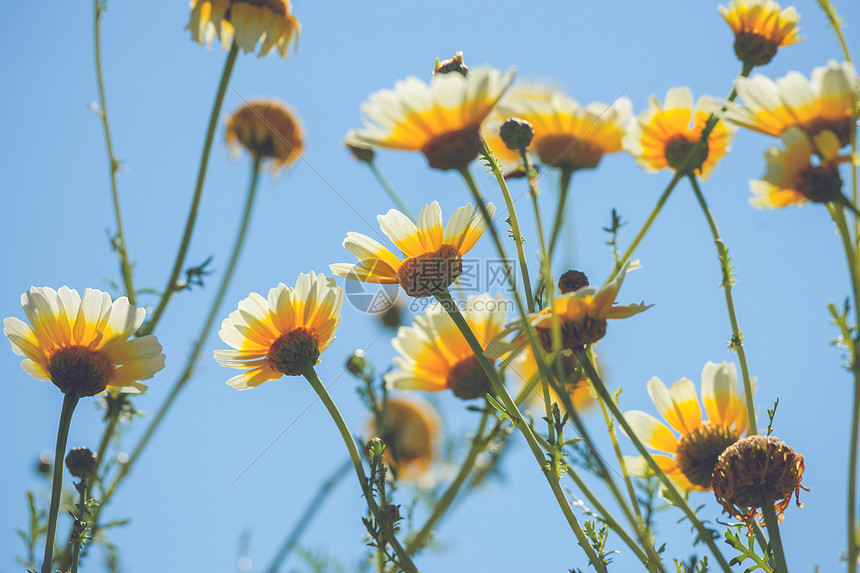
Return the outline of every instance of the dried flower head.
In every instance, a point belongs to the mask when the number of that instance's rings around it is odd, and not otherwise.
[[[251,100],[239,108],[227,119],[226,142],[234,156],[238,156],[242,148],[246,149],[256,161],[269,160],[272,173],[276,172],[282,167],[289,167],[300,157],[303,150],[303,129],[297,114],[282,102],[272,99],[266,100]]]
[[[72,476],[80,478],[88,478],[95,473],[98,465],[98,460],[95,453],[85,447],[78,447],[70,450],[66,455],[65,463]]]
[[[803,506],[799,499],[800,488],[807,489],[801,483],[804,466],[803,457],[776,437],[755,435],[741,439],[727,449],[719,456],[713,476],[712,486],[717,499],[727,513],[743,521],[751,528],[763,503],[774,503],[779,522],[784,519],[784,512],[794,494],[798,507]]]

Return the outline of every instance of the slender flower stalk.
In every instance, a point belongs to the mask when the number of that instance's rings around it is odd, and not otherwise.
[[[252,174],[242,219],[234,244],[228,265],[212,305],[182,372],[131,454],[127,463],[121,465],[117,475],[106,489],[99,504],[94,510],[93,527],[97,526],[101,511],[108,503],[121,483],[129,473],[161,423],[181,390],[192,376],[200,353],[217,317],[232,278],[249,227],[252,210],[256,195],[262,159],[258,159],[253,162]],[[116,425],[116,418],[111,418],[102,439],[102,445],[105,446],[111,437]],[[99,464],[102,457],[102,447],[100,446]]]
[[[64,459],[70,425],[73,413],[79,399],[77,392],[70,388],[65,394],[61,411],[55,449],[50,508],[47,525],[45,550],[41,573],[52,573],[53,557],[60,500],[62,496],[63,488]]]
[[[399,210],[405,214],[409,218],[414,220],[413,216],[408,208],[400,197],[384,176],[373,160],[367,163],[371,171],[383,189],[391,199]]]
[[[552,230],[549,241],[549,252],[550,258],[554,254],[556,245],[562,229],[565,217],[566,203],[574,170],[567,168],[563,168],[560,172],[559,194],[555,217]]]
[[[851,422],[851,430],[849,446],[847,502],[848,564],[850,573],[856,573],[859,552],[857,536],[857,497],[856,493],[857,481],[858,442],[860,442],[860,363],[857,359],[857,349],[860,343],[856,337],[852,342],[852,361],[851,368],[854,378],[854,391]],[[828,204],[828,209],[837,227],[844,249],[850,278],[857,324],[860,325],[860,309],[857,305],[860,300],[860,275],[858,275],[858,265],[857,252],[854,247],[849,228],[845,216],[844,208],[840,205]]]
[[[371,486],[365,474],[361,457],[351,433],[346,423],[325,387],[312,366],[302,372],[327,409],[337,427],[346,446],[367,504],[374,518],[380,523],[385,522],[380,509],[375,500]],[[395,535],[391,535],[387,540],[395,551],[400,561],[400,565],[407,572],[418,571],[407,552],[397,539]]]
[[[281,547],[266,569],[266,573],[276,573],[287,559],[292,551],[298,543],[301,537],[331,492],[349,472],[351,465],[351,461],[347,459],[324,481],[308,504]]]
[[[82,543],[83,525],[87,513],[86,504],[88,487],[91,480],[87,476],[81,477],[81,482],[76,486],[79,493],[79,502],[77,506],[78,515],[75,518],[73,529],[75,533],[72,550],[72,559],[70,573],[77,573],[79,562]]]
[[[484,354],[484,350],[472,331],[449,292],[445,290],[434,294],[444,309],[454,321],[469,344],[485,373],[491,382],[493,391],[501,400],[502,404],[513,423],[525,438],[530,449],[544,472],[558,503],[578,541],[585,551],[596,570],[602,573],[606,573],[605,567],[594,551],[590,544],[573,512],[564,492],[559,483],[558,475],[547,469],[545,455],[532,429],[526,422],[518,408],[500,379],[496,370]]]
[[[703,130],[699,140],[689,151],[682,162],[681,167],[677,170],[659,199],[643,226],[637,234],[634,240],[617,262],[612,272],[606,282],[607,284],[613,281],[624,265],[631,258],[665,204],[674,188],[680,180],[690,169],[695,162],[695,158],[699,156],[707,139],[720,120],[716,114],[712,112]],[[738,77],[748,77],[754,66],[744,62],[741,72]],[[732,102],[736,99],[738,94],[734,86],[736,82],[733,82],[733,87],[727,101]],[[724,104],[720,111],[725,111],[726,107]]]
[[[178,251],[170,277],[153,315],[140,331],[139,337],[153,332],[165,309],[171,296],[176,290],[176,285],[179,275],[182,270],[197,216],[207,170],[209,157],[223,102],[239,49],[238,43],[234,42],[231,47],[226,60],[208,125],[194,192],[183,237]]]
[[[732,293],[732,277],[729,259],[728,250],[720,236],[718,229],[699,186],[695,175],[690,174],[689,179],[699,204],[710,228],[717,250],[717,254],[720,262],[722,275],[721,285],[725,293],[726,303],[732,330],[731,348],[736,351],[741,370],[744,387],[744,392],[749,424],[749,435],[758,435],[753,397],[752,385],[742,339],[742,334],[739,328]]]
[[[136,292],[133,285],[132,270],[128,254],[124,233],[119,202],[119,196],[116,175],[120,167],[119,161],[114,154],[108,116],[101,59],[100,23],[104,8],[103,0],[94,0],[94,41],[95,63],[99,95],[99,115],[102,121],[104,132],[109,165],[113,205],[117,228],[114,246],[120,258],[122,276],[126,295],[131,305],[136,305]]]
[[[731,569],[716,544],[710,530],[707,529],[686,501],[675,484],[658,465],[648,450],[636,435],[632,428],[618,408],[595,368],[587,352],[583,347],[574,351],[575,356],[586,372],[593,384],[598,396],[607,406],[624,431],[629,437],[654,473],[660,480],[667,491],[670,501],[684,512],[697,531],[700,537],[708,546],[717,562],[725,573],[731,573]]]

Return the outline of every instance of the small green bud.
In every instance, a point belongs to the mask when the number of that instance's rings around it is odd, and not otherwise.
[[[362,349],[356,349],[346,362],[346,369],[352,374],[357,376],[363,373],[368,366],[368,362]]]
[[[66,456],[65,462],[68,469],[73,476],[86,479],[95,473],[98,464],[97,455],[85,447],[71,449]]]
[[[532,124],[527,121],[514,117],[506,120],[502,125],[499,132],[500,137],[508,149],[518,151],[528,148],[532,141],[535,132]]]

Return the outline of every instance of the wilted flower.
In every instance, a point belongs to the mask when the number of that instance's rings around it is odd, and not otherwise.
[[[33,287],[21,297],[22,306],[31,326],[14,317],[4,319],[4,332],[10,341],[14,352],[25,357],[21,364],[25,371],[37,380],[50,380],[65,393],[71,391],[80,396],[92,396],[108,389],[119,392],[138,393],[148,388],[137,381],[148,379],[163,368],[165,359],[161,346],[153,334],[129,340],[145,320],[145,310],[131,305],[125,296],[112,302],[107,292],[86,288],[82,296],[76,291],[64,286],[57,291],[47,287]]]
[[[215,359],[223,366],[246,370],[226,382],[239,391],[253,388],[269,380],[274,380],[286,375],[300,375],[317,364],[320,354],[329,346],[340,323],[343,292],[333,279],[312,272],[299,275],[295,289],[281,284],[269,291],[267,299],[254,292],[239,303],[238,308],[223,321],[219,333],[220,338],[235,350],[214,350]]]
[[[238,156],[242,148],[246,149],[256,161],[271,159],[271,171],[276,172],[282,167],[289,167],[300,157],[303,150],[303,129],[297,115],[288,106],[274,99],[267,100],[251,100],[239,108],[227,119],[226,142],[234,156]]]

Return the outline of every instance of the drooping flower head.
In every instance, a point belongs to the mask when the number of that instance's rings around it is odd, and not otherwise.
[[[525,84],[514,87],[500,102],[496,112],[505,117],[516,117],[533,124],[535,133],[531,146],[543,164],[567,170],[591,169],[597,167],[604,154],[621,151],[624,128],[632,112],[632,103],[626,98],[622,97],[610,104],[594,102],[584,106],[550,86],[538,84]]]
[[[431,304],[422,315],[416,316],[412,327],[400,327],[397,336],[392,342],[399,355],[393,359],[397,369],[385,374],[385,382],[391,387],[401,389],[418,389],[428,391],[440,391],[449,389],[459,398],[469,400],[491,391],[491,383],[467,341],[454,322],[439,304]],[[506,317],[507,302],[499,294],[494,298],[487,294],[469,297],[461,311],[481,346],[486,350],[490,343],[503,329]]]
[[[531,323],[535,328],[540,341],[547,352],[552,350],[551,328],[554,315],[559,320],[562,338],[562,348],[574,350],[600,340],[606,333],[607,319],[617,319],[626,318],[647,310],[650,306],[642,303],[623,306],[615,306],[615,300],[627,272],[638,267],[638,261],[633,261],[622,268],[615,280],[598,291],[592,287],[587,286],[556,296],[551,306],[531,316]],[[524,340],[524,334],[520,334],[517,339]]]
[[[273,99],[250,100],[240,107],[227,119],[226,142],[232,154],[237,157],[242,148],[246,149],[255,160],[270,160],[271,172],[276,172],[282,167],[289,167],[300,157],[303,150],[303,129],[297,114],[283,103]]]
[[[375,419],[371,419],[368,429],[369,435],[381,438],[386,446],[383,456],[386,463],[396,471],[399,480],[414,481],[419,479],[428,469],[437,456],[441,435],[441,422],[434,408],[425,400],[412,397],[393,396],[388,399],[382,429],[377,429]]]
[[[736,103],[727,103],[727,111],[723,114],[724,120],[767,135],[778,136],[792,127],[798,127],[812,138],[824,131],[831,131],[838,137],[841,148],[848,144],[850,139],[852,110],[857,104],[857,79],[855,69],[851,63],[831,61],[826,66],[813,69],[811,81],[795,70],[775,81],[759,74],[746,78],[737,78],[735,88],[744,105]]]
[[[267,55],[275,47],[282,57],[286,58],[293,39],[298,37],[300,26],[297,20],[291,13],[291,5],[289,0],[191,0],[191,19],[187,27],[191,32],[193,41],[200,43],[211,43],[216,36],[228,48],[234,40],[245,53],[254,51],[258,43],[262,42],[259,52],[260,57]]]
[[[653,455],[655,460],[662,470],[680,486],[687,490],[708,491],[711,487],[713,472],[720,454],[743,435],[748,425],[747,410],[738,389],[738,380],[734,364],[707,362],[702,373],[702,400],[709,419],[703,421],[701,409],[694,385],[689,379],[683,378],[667,389],[663,382],[655,376],[648,382],[648,392],[658,410],[673,429],[680,433],[680,437],[654,417],[642,411],[634,410],[624,414],[635,434],[644,445],[669,455]]]
[[[754,435],[741,439],[729,447],[719,456],[714,473],[712,486],[717,500],[723,507],[725,512],[745,522],[751,530],[762,503],[762,496],[775,506],[778,522],[782,521],[793,494],[799,507],[803,505],[799,500],[800,489],[807,489],[801,483],[805,466],[803,457],[776,437]]]
[[[774,0],[733,0],[725,7],[720,5],[719,10],[735,35],[734,50],[739,60],[753,66],[761,66],[770,62],[779,48],[800,42],[799,30],[796,26],[800,16],[794,7],[783,9]]]
[[[750,186],[754,194],[750,201],[753,206],[765,209],[784,207],[791,205],[801,205],[809,201],[823,203],[841,199],[842,181],[838,171],[840,141],[831,131],[819,132],[812,142],[804,131],[792,126],[780,136],[785,146],[784,150],[772,146],[765,154],[767,166],[764,178],[751,181]],[[817,159],[814,165],[811,160],[817,155]]]
[[[394,90],[386,89],[375,93],[361,106],[365,128],[352,133],[349,137],[362,144],[377,147],[423,152],[431,168],[445,170],[463,168],[476,158],[481,148],[480,127],[512,80],[513,71],[504,72],[481,66],[466,73],[436,73],[429,84],[413,76],[395,83]]]
[[[510,368],[513,373],[514,381],[517,386],[527,385],[531,390],[525,402],[536,404],[539,410],[543,411],[544,395],[537,362],[531,346],[529,344],[510,361]],[[565,374],[563,386],[567,393],[572,406],[579,412],[595,405],[595,398],[591,391],[591,384],[581,367],[577,363],[572,353],[568,351],[563,355]],[[549,390],[550,400],[558,404],[561,412],[565,412],[565,401],[559,396],[554,387],[550,386]]]
[[[391,209],[387,214],[376,217],[384,234],[407,256],[404,260],[395,255],[374,239],[355,232],[348,233],[342,245],[359,259],[357,264],[338,263],[330,266],[334,275],[361,281],[385,284],[400,284],[407,294],[414,297],[430,296],[446,288],[455,281],[462,271],[462,256],[472,249],[488,227],[480,211],[470,204],[455,210],[444,229],[441,209],[437,201],[423,207],[419,215],[417,225],[399,210]],[[491,218],[496,208],[489,202],[486,207]]]
[[[312,272],[300,274],[294,289],[281,284],[269,291],[267,299],[254,292],[238,303],[238,309],[233,312],[222,323],[218,336],[234,350],[214,350],[215,359],[223,366],[245,371],[228,380],[228,384],[238,390],[251,389],[269,380],[274,380],[286,375],[293,376],[300,375],[318,363],[320,354],[329,346],[340,323],[343,292],[333,279]]]
[[[692,94],[688,87],[669,89],[663,106],[652,94],[648,108],[630,121],[622,145],[645,171],[654,172],[666,168],[677,170],[684,166],[684,159],[700,139],[710,114],[720,109],[719,101],[709,96],[700,96],[694,107]],[[735,130],[734,126],[720,122],[711,131],[704,145],[696,156],[692,158],[690,169],[698,172],[703,180],[709,176],[717,163],[727,152]]]
[[[98,290],[86,288],[81,296],[76,290],[63,286],[57,291],[47,287],[33,287],[21,297],[22,307],[31,325],[13,317],[4,319],[4,332],[11,342],[13,351],[26,358],[21,363],[22,368],[35,379],[51,381],[65,393],[71,391],[80,396],[91,396],[107,390],[137,394],[148,388],[138,381],[150,378],[164,367],[165,356],[154,334],[130,339],[143,323],[146,310],[132,306],[124,296],[112,302],[109,294]]]

